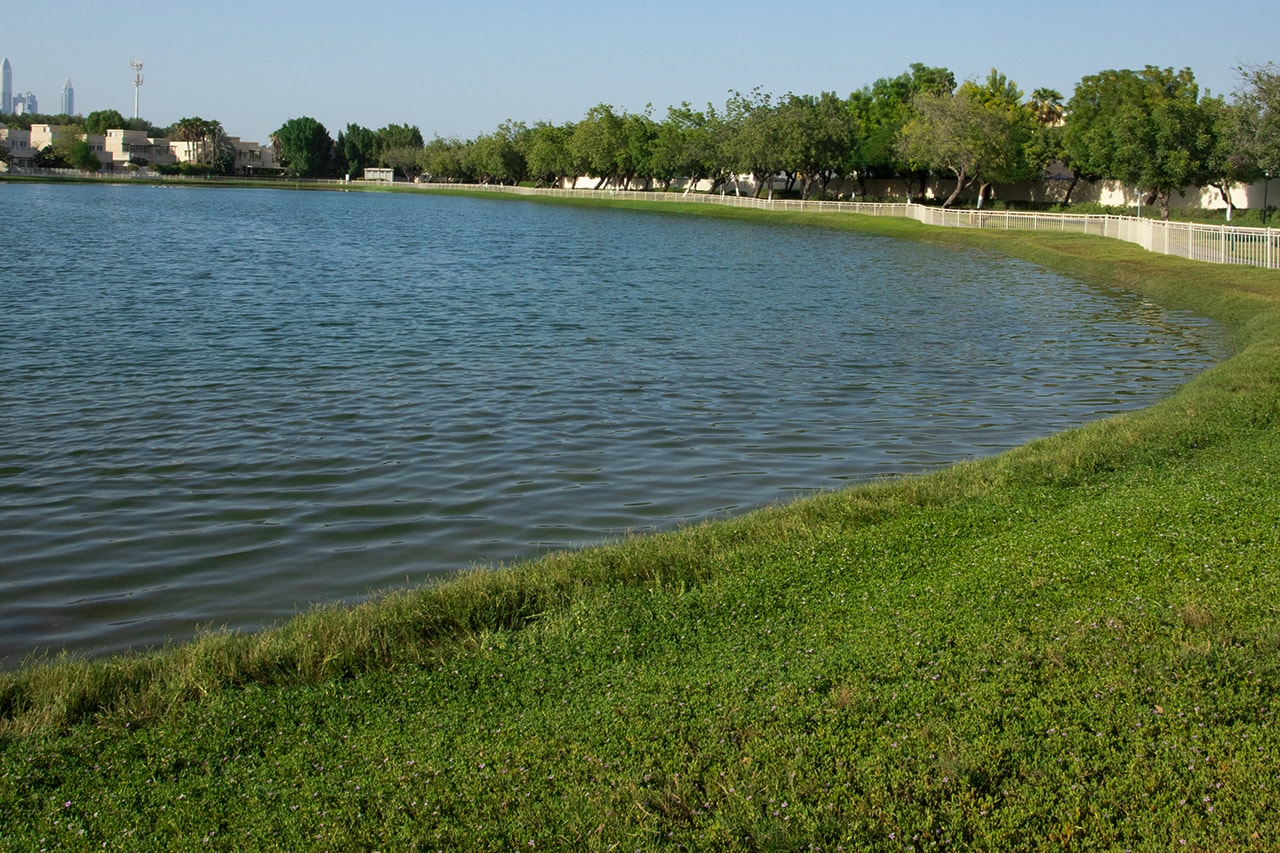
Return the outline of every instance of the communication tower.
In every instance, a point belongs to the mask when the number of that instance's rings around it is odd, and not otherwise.
[[[143,61],[135,59],[130,61],[130,65],[135,73],[133,83],[135,90],[134,119],[139,118],[139,98],[140,88],[144,81],[142,73]]]

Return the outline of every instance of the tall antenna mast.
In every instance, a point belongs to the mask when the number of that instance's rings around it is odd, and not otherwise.
[[[144,81],[142,73],[143,63],[141,60],[131,60],[130,65],[135,73],[133,84],[135,87],[135,97],[134,112],[133,116],[135,119],[139,118],[139,98],[140,88]]]

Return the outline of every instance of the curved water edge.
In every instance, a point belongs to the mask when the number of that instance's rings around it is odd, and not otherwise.
[[[1217,326],[1007,258],[832,231],[444,197],[153,187],[12,186],[8,198],[24,210],[0,287],[1,388],[7,415],[0,429],[0,496],[6,521],[0,533],[0,666],[15,666],[33,648],[53,645],[97,654],[187,637],[200,624],[256,629],[321,601],[358,599],[379,588],[416,582],[477,562],[500,562],[754,507],[793,495],[984,455],[1099,417],[1149,404],[1226,352]]]

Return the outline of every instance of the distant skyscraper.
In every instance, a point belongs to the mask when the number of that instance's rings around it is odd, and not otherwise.
[[[12,112],[15,114],[35,114],[39,112],[38,102],[36,97],[32,92],[28,92],[24,95],[17,95],[12,98]]]
[[[74,114],[74,90],[70,78],[67,78],[61,92],[61,113],[69,116]]]
[[[12,68],[7,56],[0,67],[0,112],[10,115],[13,111]]]

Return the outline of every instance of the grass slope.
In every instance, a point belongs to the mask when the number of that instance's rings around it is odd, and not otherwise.
[[[258,636],[215,635],[159,654],[98,663],[59,660],[0,677],[0,849],[627,849],[856,850],[999,849],[1270,850],[1280,845],[1280,730],[1274,709],[1280,673],[1280,275],[1168,260],[1116,243],[1084,237],[929,231],[907,222],[738,212],[696,206],[685,212],[851,228],[1003,252],[1127,287],[1222,320],[1234,331],[1237,354],[1158,405],[934,474],[840,492],[722,522],[550,558],[353,608],[320,611]]]

